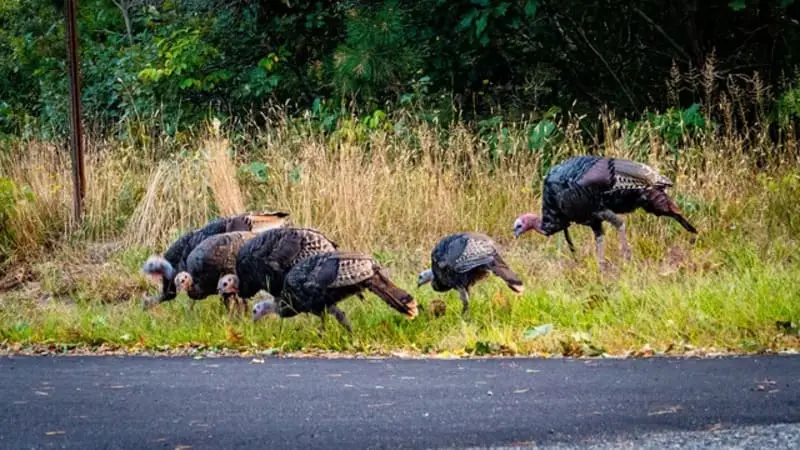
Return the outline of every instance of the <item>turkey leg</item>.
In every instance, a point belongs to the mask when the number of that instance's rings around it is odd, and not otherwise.
[[[630,261],[631,257],[630,249],[627,240],[625,222],[616,215],[616,214],[609,210],[605,210],[599,214],[600,218],[612,224],[617,229],[620,234],[620,242],[621,250],[626,261]]]
[[[604,233],[602,223],[601,221],[591,222],[591,227],[595,237],[596,242],[596,246],[598,265],[601,270],[604,270],[605,266],[604,253]]]
[[[326,329],[327,317],[328,314],[333,315],[342,326],[350,333],[352,333],[352,328],[350,324],[343,311],[341,311],[336,305],[332,305],[325,308],[326,309],[319,314],[321,321],[321,326],[319,335],[322,336]]]
[[[462,310],[462,314],[466,315],[469,311],[469,295],[467,290],[463,288],[459,288],[458,290],[459,296],[463,306]]]
[[[567,228],[566,227],[563,231],[564,236],[570,250],[574,257],[576,251],[572,240]]]
[[[348,332],[352,334],[352,329],[351,325],[344,312],[335,305],[327,306],[327,313],[333,315],[337,320]]]

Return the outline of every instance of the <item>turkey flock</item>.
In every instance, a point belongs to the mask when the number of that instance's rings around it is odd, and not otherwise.
[[[345,314],[336,304],[352,295],[364,300],[364,291],[370,291],[394,310],[412,320],[422,308],[410,294],[394,284],[378,261],[366,254],[343,250],[318,230],[295,226],[285,211],[255,211],[233,216],[214,219],[201,228],[187,232],[175,241],[162,256],[150,256],[141,269],[161,285],[161,293],[144,301],[147,306],[171,300],[184,291],[193,303],[216,293],[230,312],[233,304],[247,309],[247,301],[264,292],[252,309],[253,321],[272,314],[287,319],[303,312],[320,316],[324,330],[326,314],[331,314],[350,333],[352,328]],[[651,214],[671,217],[690,233],[698,233],[664,190],[673,183],[648,165],[624,159],[593,156],[577,156],[553,167],[544,178],[541,214],[525,213],[516,218],[512,225],[515,238],[531,230],[548,237],[562,231],[571,252],[576,251],[568,230],[573,223],[588,226],[594,233],[599,267],[604,270],[603,222],[608,222],[619,231],[621,251],[626,260],[630,259],[625,223],[618,215],[641,209]],[[463,306],[462,314],[469,313],[469,290],[476,283],[491,274],[503,280],[514,293],[524,293],[524,283],[503,259],[494,241],[486,235],[474,232],[460,232],[443,237],[432,250],[429,267],[419,273],[417,288],[429,283],[436,292],[457,291]]]

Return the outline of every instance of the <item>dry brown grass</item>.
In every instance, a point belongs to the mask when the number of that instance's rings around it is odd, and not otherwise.
[[[256,132],[232,143],[215,128],[194,140],[200,144],[181,154],[149,164],[132,164],[109,142],[94,142],[87,157],[88,182],[83,237],[92,241],[121,240],[126,244],[161,249],[186,229],[198,226],[214,215],[238,213],[247,209],[277,208],[290,211],[294,222],[319,227],[347,247],[367,251],[426,251],[440,235],[459,230],[475,230],[492,234],[502,243],[510,242],[510,224],[519,213],[537,209],[542,154],[524,151],[526,138],[519,133],[511,135],[513,154],[493,159],[489,144],[460,125],[447,132],[419,123],[408,135],[359,130],[332,137],[308,131],[297,132],[290,128],[272,128],[269,133]],[[676,183],[671,195],[687,199],[695,207],[713,207],[717,216],[695,215],[691,218],[701,230],[713,229],[720,219],[754,205],[742,204],[753,199],[754,190],[764,188],[750,153],[735,146],[743,142],[718,142],[712,138],[691,142],[682,150],[681,165],[676,170],[654,132],[650,138],[650,149],[643,155],[641,147],[630,147],[616,122],[609,121],[603,153],[645,161],[669,174]],[[13,220],[20,254],[34,254],[41,245],[67,233],[70,228],[71,184],[67,157],[48,144],[24,142],[0,162],[4,174],[31,192],[34,200],[21,202]],[[550,150],[556,162],[577,153],[597,153],[578,141],[569,139]],[[637,231],[659,238],[666,237],[669,228],[648,217],[635,217]],[[269,168],[268,180],[263,183],[236,169],[254,161],[265,162]],[[774,171],[787,168],[782,162],[797,160],[788,150],[776,153]]]

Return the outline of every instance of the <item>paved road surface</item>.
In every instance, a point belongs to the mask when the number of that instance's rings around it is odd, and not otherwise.
[[[249,359],[217,359],[101,357],[0,357],[0,448],[180,448],[262,448],[266,449],[449,448],[544,446],[607,448],[610,441],[614,447],[640,448],[648,442],[654,449],[678,443],[682,449],[712,445],[725,449],[740,444],[745,448],[800,448],[800,357],[767,357],[701,360],[650,359],[646,360],[366,360],[266,359],[263,364],[251,364]]]

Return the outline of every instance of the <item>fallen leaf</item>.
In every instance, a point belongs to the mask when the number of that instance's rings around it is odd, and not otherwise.
[[[44,434],[48,436],[63,435],[67,433],[64,431],[59,430],[57,431],[49,431]]]
[[[549,334],[553,329],[553,324],[544,324],[530,329],[529,329],[524,333],[523,338],[525,340],[531,340],[536,338],[542,336]]]
[[[538,373],[542,371],[540,370],[530,369],[526,369],[526,373]]]

